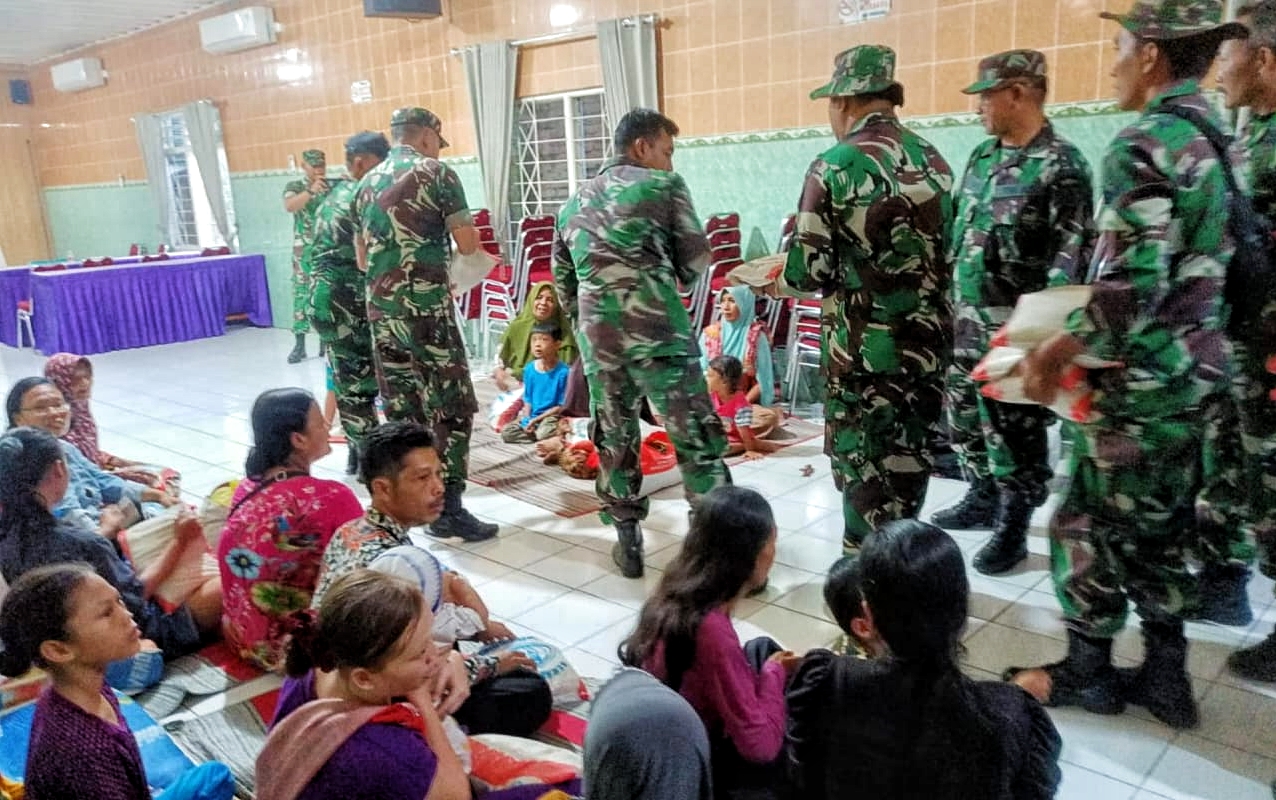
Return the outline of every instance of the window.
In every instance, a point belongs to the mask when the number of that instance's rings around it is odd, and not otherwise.
[[[218,230],[207,196],[197,162],[192,153],[185,118],[181,112],[165,115],[162,124],[163,140],[172,204],[173,217],[170,221],[170,247],[177,249],[197,249],[220,246],[226,244]]]
[[[512,242],[517,233],[518,223],[526,216],[556,214],[582,183],[594,177],[602,166],[612,156],[612,141],[604,109],[602,88],[583,91],[522,99],[519,103],[514,153],[516,168],[512,182],[509,229]]]

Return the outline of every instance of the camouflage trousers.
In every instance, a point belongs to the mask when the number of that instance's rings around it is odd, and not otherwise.
[[[1196,530],[1190,533],[1184,544],[1204,563],[1251,565],[1254,560],[1254,548],[1248,540],[1252,510],[1261,504],[1260,488],[1246,455],[1242,432],[1242,423],[1235,394],[1223,391],[1205,400],[1201,416],[1205,423],[1202,445],[1202,490],[1196,500]]]
[[[924,501],[933,465],[931,446],[943,411],[943,376],[937,374],[917,377],[897,375],[866,376],[854,381],[829,381],[825,406],[825,452],[830,458],[835,485],[843,494],[844,550],[854,551],[868,534],[888,521],[915,517]]]
[[[639,360],[614,369],[601,370],[586,376],[590,392],[591,436],[601,462],[595,490],[603,504],[602,517],[606,523],[646,519],[650,500],[640,495],[643,478],[640,463],[640,412],[645,397],[663,419],[676,455],[688,501],[694,506],[700,496],[716,487],[732,483],[729,471],[722,458],[728,444],[722,421],[715,412],[697,358],[667,357]]]
[[[294,334],[305,334],[310,330],[309,319],[309,312],[311,303],[310,296],[312,289],[312,270],[307,249],[300,245],[294,245],[292,264],[292,279],[293,319],[291,329]]]
[[[348,268],[334,269],[319,265],[315,269],[309,317],[313,328],[327,348],[341,422],[349,440],[357,444],[377,425],[375,402],[379,391],[373,356],[371,328],[367,316],[363,275],[352,264]]]
[[[440,314],[407,315],[374,319],[371,323],[375,369],[387,419],[413,421],[433,430],[443,463],[444,483],[464,482],[468,475],[468,455],[474,415],[478,409],[463,341],[450,305]]]
[[[993,478],[999,486],[1027,494],[1037,506],[1048,497],[1047,483],[1053,478],[1053,466],[1049,463],[1048,427],[1056,417],[1050,410],[1034,405],[1002,403],[983,397],[979,392],[979,385],[971,376],[971,371],[987,351],[987,336],[983,347],[957,349],[947,375],[945,390],[951,442],[968,480]]]
[[[1180,618],[1197,603],[1196,581],[1184,562],[1185,531],[1195,528],[1194,500],[1202,488],[1202,444],[1205,422],[1196,416],[1125,424],[1108,417],[1103,426],[1078,425],[1069,463],[1069,487],[1050,525],[1051,568],[1055,590],[1069,626],[1086,635],[1110,639],[1125,626],[1128,599],[1142,618],[1162,621]]]
[[[1243,486],[1248,499],[1248,525],[1258,546],[1260,569],[1267,577],[1276,578],[1276,398],[1276,376],[1266,370],[1266,360],[1271,352],[1257,352],[1249,346],[1234,342],[1234,354],[1237,375],[1233,385],[1240,425],[1241,442],[1245,463]],[[1267,351],[1272,349],[1264,345],[1260,350]]]

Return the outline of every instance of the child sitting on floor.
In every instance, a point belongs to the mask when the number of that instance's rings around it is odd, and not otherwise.
[[[117,591],[87,564],[61,563],[30,570],[14,583],[0,608],[0,674],[16,677],[36,665],[48,672],[53,683],[39,698],[34,718],[25,769],[25,791],[32,798],[96,798],[100,800],[150,800],[151,795],[137,742],[105,677],[108,664],[129,659],[140,650],[141,633]],[[208,761],[183,774],[161,794],[165,800],[232,798],[235,781],[225,765]]]
[[[753,427],[753,407],[741,388],[743,368],[739,358],[723,355],[711,360],[705,374],[706,381],[716,412],[722,419],[728,438],[727,456],[743,454],[747,460],[755,460],[777,451],[779,445],[762,440],[772,429],[759,431]]]
[[[550,322],[533,325],[531,337],[531,350],[535,359],[530,368],[523,371],[524,393],[519,419],[507,424],[501,431],[501,439],[507,443],[533,443],[557,435],[559,418],[566,398],[569,367],[558,359],[562,333],[557,324]]]
[[[862,572],[858,556],[843,556],[830,567],[823,589],[824,600],[835,622],[845,635],[834,652],[867,659],[881,656],[886,651],[865,609],[862,590]]]

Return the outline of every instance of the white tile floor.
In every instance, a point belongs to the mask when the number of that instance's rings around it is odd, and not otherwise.
[[[1271,800],[1270,782],[1276,777],[1276,685],[1251,684],[1231,677],[1224,668],[1224,657],[1235,647],[1261,640],[1276,622],[1271,581],[1255,577],[1250,588],[1258,620],[1248,630],[1192,625],[1190,667],[1201,703],[1202,726],[1191,733],[1175,733],[1136,708],[1119,717],[1098,717],[1072,709],[1051,711],[1064,738],[1062,798],[1097,799],[1208,798],[1212,800]],[[487,489],[471,486],[466,501],[475,514],[503,524],[499,540],[456,548],[430,540],[425,544],[476,584],[495,615],[561,646],[582,674],[604,677],[616,666],[616,646],[629,630],[644,597],[674,553],[685,530],[685,504],[677,487],[656,494],[646,527],[648,576],[643,582],[620,579],[607,556],[614,534],[593,515],[570,521]],[[292,340],[285,331],[238,329],[223,338],[97,356],[94,404],[105,448],[120,455],[180,468],[189,500],[196,504],[214,485],[239,474],[250,438],[248,413],[252,400],[263,389],[296,384],[322,393],[325,373],[318,358],[291,367],[284,362]],[[839,555],[840,503],[818,441],[734,469],[735,482],[758,489],[772,501],[780,528],[780,545],[768,592],[741,605],[738,626],[744,636],[764,631],[795,650],[828,645],[838,633],[824,613],[820,592],[823,570]],[[1009,664],[1035,664],[1063,656],[1064,632],[1048,578],[1043,526],[1049,507],[1036,515],[1030,563],[1014,575],[991,579],[972,572],[971,622],[966,641],[970,674],[989,679]],[[40,370],[43,361],[29,352],[0,347],[0,374],[5,385]],[[933,481],[925,513],[957,499],[964,487],[953,481]],[[319,476],[344,479],[345,449],[338,447],[314,469]],[[1139,659],[1138,632],[1130,630],[1117,643],[1119,658]],[[982,532],[955,532],[969,558],[985,538]],[[809,478],[801,474],[805,465],[815,468]]]

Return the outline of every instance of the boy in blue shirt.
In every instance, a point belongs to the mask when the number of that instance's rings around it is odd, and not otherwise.
[[[566,397],[569,367],[558,359],[562,332],[554,322],[546,322],[533,325],[530,339],[531,353],[535,359],[530,368],[526,368],[523,375],[524,389],[520,418],[506,425],[501,431],[501,439],[507,443],[534,443],[557,435],[558,420]]]

